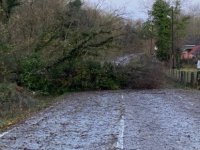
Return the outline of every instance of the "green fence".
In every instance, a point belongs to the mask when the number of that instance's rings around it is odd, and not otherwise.
[[[199,82],[200,72],[198,70],[194,70],[188,71],[190,70],[185,71],[187,70],[170,69],[168,73],[168,75],[176,81],[186,85],[191,86],[197,88],[199,88],[200,84],[199,86]]]

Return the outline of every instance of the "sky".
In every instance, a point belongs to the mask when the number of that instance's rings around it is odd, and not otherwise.
[[[115,10],[125,18],[137,19],[141,19],[145,20],[147,17],[147,10],[151,10],[152,5],[154,1],[155,0],[83,0],[88,4],[93,6],[97,6],[100,10],[101,9],[108,11],[112,11],[111,12]],[[200,0],[182,0],[183,2],[183,10],[187,12],[188,11],[192,9],[190,8],[196,9],[197,5],[200,10]],[[174,0],[170,0],[172,1]]]

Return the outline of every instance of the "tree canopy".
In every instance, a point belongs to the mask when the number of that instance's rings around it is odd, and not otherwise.
[[[162,0],[156,0],[156,1],[153,5],[152,13],[153,17],[153,21],[157,32],[156,37],[156,45],[158,48],[157,53],[156,53],[159,60],[164,61],[168,61],[170,57],[170,52],[171,34],[171,18],[170,20],[171,14],[171,10],[170,6],[166,1]]]

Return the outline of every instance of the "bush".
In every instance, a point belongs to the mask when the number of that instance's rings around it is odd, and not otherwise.
[[[66,62],[66,63],[44,72],[40,71],[42,67],[42,63],[39,58],[40,57],[34,56],[26,58],[21,61],[21,65],[20,84],[26,87],[30,90],[37,91],[47,94],[61,94],[67,91],[94,90],[100,90],[119,89],[119,84],[116,77],[115,68],[112,64],[107,63],[103,65],[97,61],[90,60],[82,61],[84,60]]]
[[[32,56],[25,58],[20,62],[21,71],[20,78],[20,84],[21,84],[26,87],[30,90],[35,91],[40,91],[46,93],[47,93],[51,90],[49,90],[50,86],[50,82],[48,81],[48,77],[47,77],[45,72],[42,72],[42,66],[43,64],[39,57],[36,55],[32,55]]]
[[[106,64],[102,65],[101,64],[100,62],[91,60],[86,60],[88,61],[80,61],[67,63],[64,67],[64,73],[63,77],[59,77],[63,79],[62,82],[61,80],[63,89],[68,90],[66,91],[83,90],[99,90],[118,89],[119,87],[119,85],[118,85],[116,76],[114,66],[110,64]]]
[[[159,64],[151,62],[151,59],[147,58],[138,62],[133,62],[124,66],[115,66],[115,64],[110,63],[106,63],[102,64],[100,61],[90,60],[92,59],[84,60],[80,60],[68,61],[63,64],[48,70],[49,71],[41,72],[42,64],[38,56],[32,56],[23,60],[21,64],[22,70],[20,77],[21,84],[25,86],[29,89],[35,91],[39,91],[46,94],[61,94],[70,91],[96,90],[113,90],[122,88],[125,89],[146,89],[159,88],[162,84],[162,70]]]
[[[133,89],[151,89],[160,88],[163,84],[163,82],[164,74],[162,70],[163,70],[160,64],[156,62],[152,62],[152,59],[150,58],[144,58],[144,60],[137,62],[132,62],[125,66],[118,66],[117,69],[118,79],[120,83],[121,87],[121,88],[126,89],[126,88]]]

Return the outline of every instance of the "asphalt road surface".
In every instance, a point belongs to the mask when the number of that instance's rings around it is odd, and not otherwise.
[[[200,150],[200,92],[196,91],[174,90],[149,90],[145,91],[116,91],[94,92],[87,92],[72,94],[69,95],[60,102],[38,114],[24,122],[3,133],[0,133],[0,149],[3,150],[123,150]]]

